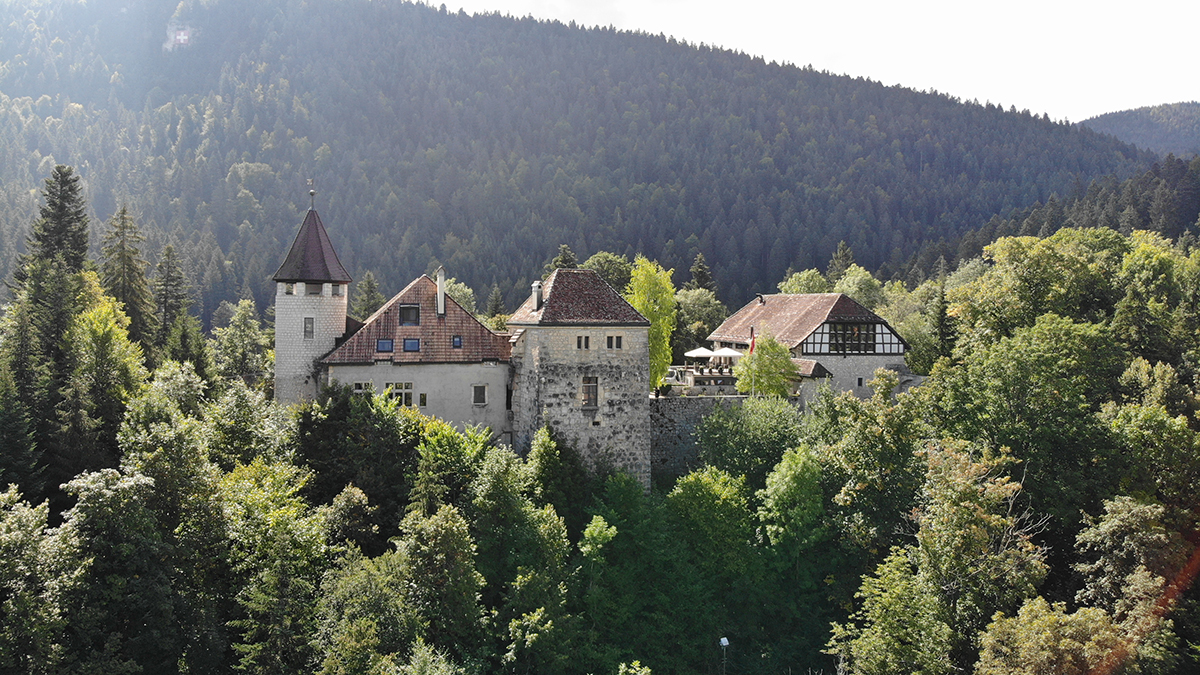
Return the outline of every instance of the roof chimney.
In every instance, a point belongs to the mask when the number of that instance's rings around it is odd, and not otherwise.
[[[445,297],[445,274],[444,267],[440,266],[435,273],[437,286],[436,311],[438,316],[445,316],[446,312]]]
[[[542,282],[540,281],[534,281],[532,285],[532,291],[533,307],[534,311],[538,311],[542,309],[543,303],[542,286]]]
[[[765,304],[765,299],[762,293],[757,293],[756,296],[757,296],[757,300],[759,304]]]

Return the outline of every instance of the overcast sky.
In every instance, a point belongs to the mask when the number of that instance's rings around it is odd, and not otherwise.
[[[1103,113],[1165,103],[1200,100],[1199,50],[1195,32],[1200,23],[1200,0],[1147,0],[1118,2],[1098,0],[1007,0],[1001,4],[964,0],[740,0],[732,3],[713,0],[457,0],[445,3],[449,10],[464,9],[467,13],[494,12],[643,31],[736,50],[776,60],[923,90],[933,89],[962,98],[1009,105],[1076,122]]]

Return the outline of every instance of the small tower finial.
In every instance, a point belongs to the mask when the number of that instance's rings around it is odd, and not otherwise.
[[[315,210],[315,196],[316,192],[315,187],[315,179],[309,178],[311,179],[307,179],[307,183],[310,188],[309,192],[310,198],[310,210]]]

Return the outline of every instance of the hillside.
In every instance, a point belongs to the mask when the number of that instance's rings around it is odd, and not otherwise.
[[[1187,158],[1200,153],[1200,102],[1190,101],[1135,109],[1105,114],[1085,120],[1079,124],[1099,132],[1111,134],[1120,140],[1164,154],[1171,153]]]
[[[469,16],[401,2],[332,1],[239,3],[227,0],[179,3],[54,0],[0,5],[0,271],[7,276],[36,208],[36,191],[55,162],[80,167],[96,217],[105,218],[127,202],[147,233],[149,256],[173,240],[190,265],[205,321],[221,300],[251,295],[268,304],[273,272],[308,203],[305,179],[317,179],[317,204],[347,267],[356,278],[373,269],[388,293],[439,262],[482,294],[498,282],[510,309],[562,242],[583,258],[599,250],[644,254],[680,271],[702,250],[729,303],[773,287],[787,269],[823,265],[840,240],[848,241],[860,264],[895,271],[925,242],[951,239],[988,219],[1081,188],[1100,175],[1132,176],[1148,167],[1154,156],[1101,134],[1034,115],[802,68],[653,36],[496,16]]]

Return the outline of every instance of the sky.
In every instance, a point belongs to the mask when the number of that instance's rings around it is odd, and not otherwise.
[[[1200,0],[1142,0],[1136,3],[1095,0],[1010,0],[986,3],[967,0],[790,0],[506,0],[457,0],[445,3],[449,11],[492,12],[643,31],[736,50],[774,60],[921,90],[933,89],[966,100],[988,101],[1074,122],[1105,113],[1168,103],[1200,100],[1200,78],[1195,71],[1200,55],[1193,31],[1200,22]],[[434,6],[443,0],[426,0]]]

